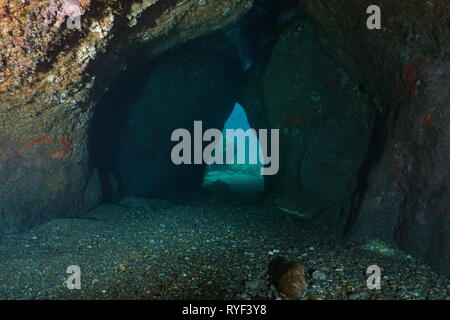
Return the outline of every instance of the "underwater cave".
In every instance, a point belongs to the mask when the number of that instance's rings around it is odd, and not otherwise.
[[[212,0],[186,8],[191,1],[136,1],[134,6],[77,1],[82,16],[80,33],[66,29],[58,35],[48,20],[72,18],[62,0],[50,2],[63,13],[53,17],[45,6],[32,9],[47,12],[45,27],[36,27],[51,49],[43,57],[33,48],[19,49],[22,40],[12,40],[8,55],[32,52],[31,58],[23,56],[22,65],[37,63],[35,70],[30,67],[20,74],[40,83],[40,91],[9,93],[6,72],[19,72],[19,66],[0,65],[0,97],[8,107],[1,119],[0,163],[0,257],[4,267],[0,272],[0,299],[142,299],[309,300],[448,299],[450,226],[448,157],[449,153],[449,30],[437,36],[434,30],[443,24],[444,1],[435,0],[421,21],[414,18],[423,10],[408,5],[408,1],[383,2],[383,24],[400,31],[367,30],[367,1],[341,0],[323,6],[324,1],[296,0],[225,1],[229,7]],[[82,289],[61,284],[69,262],[83,272]],[[15,8],[0,12],[0,26],[7,13]],[[31,34],[23,42],[31,46]],[[394,19],[400,9],[402,19]]]

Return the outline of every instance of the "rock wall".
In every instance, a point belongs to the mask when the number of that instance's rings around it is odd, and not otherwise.
[[[118,72],[123,69],[127,61],[145,62],[169,48],[233,22],[251,7],[252,1],[224,0],[193,1],[177,0],[104,1],[74,0],[38,0],[32,1],[0,0],[0,234],[17,231],[34,224],[43,222],[55,217],[81,215],[97,204],[100,198],[100,192],[97,174],[88,161],[88,128],[92,114],[93,107]],[[76,18],[81,13],[79,30]]]
[[[450,8],[446,0],[414,1],[376,1],[382,11],[382,29],[370,31],[365,26],[367,8],[374,1],[321,1],[305,0],[302,5],[305,11],[341,50],[342,59],[362,81],[374,97],[381,114],[376,139],[372,148],[380,151],[378,157],[370,163],[371,170],[367,181],[363,181],[364,189],[349,218],[347,229],[353,236],[374,236],[395,240],[402,248],[423,258],[438,270],[446,275],[450,275],[450,210],[449,169],[450,149],[449,145],[450,111],[449,81],[450,37],[448,30]]]
[[[311,131],[305,124],[317,115],[317,108],[307,113],[308,105],[317,107],[329,89],[336,90],[343,78],[330,77],[332,68],[315,68],[330,82],[314,84],[316,89],[305,90],[304,97],[295,93],[306,89],[301,87],[305,81],[304,73],[296,76],[291,58],[302,64],[312,47],[305,46],[300,54],[294,49],[302,46],[293,44],[282,49],[277,59],[275,55],[256,73],[268,75],[262,84],[256,75],[247,90],[243,103],[247,107],[255,125],[285,128],[289,124],[303,131],[297,134],[292,130],[290,140],[283,136],[284,158],[293,158],[283,161],[279,176],[268,179],[269,195],[274,200],[284,194],[291,198],[281,202],[310,212],[319,212],[308,204],[311,198],[323,203],[330,221],[343,227],[346,235],[356,238],[369,238],[374,237],[393,240],[405,250],[423,258],[442,274],[450,275],[449,247],[450,243],[449,172],[448,165],[450,157],[449,120],[450,105],[449,87],[450,35],[448,29],[450,9],[446,0],[415,1],[405,0],[376,0],[382,11],[382,30],[367,30],[366,21],[369,16],[365,11],[374,1],[348,0],[299,0],[301,10],[313,24],[321,39],[322,48],[337,59],[371,98],[370,110],[376,117],[366,157],[354,159],[353,165],[360,166],[359,172],[335,164],[354,153],[361,155],[363,149],[359,143],[348,139],[352,135],[344,136],[346,131],[359,132],[365,128],[352,127],[348,122],[339,128]],[[332,161],[326,168],[322,163],[333,148],[320,148],[320,140],[312,139],[316,146],[318,156],[307,158],[304,140],[306,136],[319,137],[324,132],[323,140],[348,142],[344,157]],[[355,178],[356,186],[344,178],[343,169]],[[334,209],[324,205],[338,199],[340,193],[343,197]],[[308,189],[308,185],[318,187],[317,199]],[[283,45],[285,35],[282,35],[274,51]],[[301,28],[296,31],[301,39],[306,31]],[[314,171],[315,166],[328,172],[322,177],[319,170]],[[313,48],[319,62],[320,50]],[[305,72],[314,76],[305,63]],[[329,176],[338,171],[336,180]],[[328,111],[329,117],[336,117],[333,112]],[[315,101],[306,101],[305,97]],[[331,170],[336,166],[339,170]]]
[[[280,129],[280,172],[269,181],[273,190],[269,197],[279,206],[298,211],[309,216],[330,218],[337,223],[340,212],[348,203],[357,186],[359,169],[367,154],[375,113],[368,96],[360,90],[359,83],[352,78],[332,55],[324,49],[311,23],[306,20],[298,20],[281,34],[263,71],[257,70],[255,80],[250,81],[249,87],[244,95],[242,103],[250,112],[253,124],[264,128],[264,124],[272,128]],[[255,118],[265,116],[264,123],[259,123]]]

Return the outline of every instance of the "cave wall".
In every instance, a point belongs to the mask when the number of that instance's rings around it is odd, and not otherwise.
[[[65,0],[41,0],[31,1],[11,0],[0,1],[0,234],[14,232],[56,217],[82,215],[99,203],[101,194],[98,174],[89,161],[88,146],[88,129],[94,107],[100,96],[129,61],[135,64],[148,60],[170,48],[235,21],[251,7],[252,1],[224,0],[199,1],[153,0],[129,1],[69,1],[81,11],[81,29],[69,29],[63,21],[73,15],[73,8],[67,8]],[[55,16],[50,15],[53,10],[59,13]]]
[[[340,212],[356,189],[359,169],[366,156],[373,126],[374,111],[368,96],[360,90],[358,82],[350,76],[335,58],[324,50],[312,24],[306,20],[298,20],[287,28],[280,36],[272,51],[271,56],[263,70],[257,70],[255,78],[250,81],[249,87],[243,96],[242,104],[250,111],[253,124],[257,122],[254,118],[256,114],[263,114],[266,119],[264,123],[270,128],[280,129],[280,172],[271,179],[272,189],[270,196],[276,205],[298,211],[309,216],[325,215],[332,218],[338,217]]]
[[[449,79],[450,35],[448,31],[450,11],[446,0],[422,1],[376,1],[382,11],[382,30],[368,30],[366,9],[374,2],[355,0],[299,0],[301,10],[313,24],[323,50],[333,56],[370,97],[369,112],[374,114],[375,122],[365,159],[358,159],[353,165],[360,163],[359,172],[353,172],[357,186],[352,185],[349,179],[340,184],[321,176],[319,171],[314,172],[314,165],[319,165],[322,159],[317,157],[312,161],[306,161],[302,134],[282,140],[285,157],[295,156],[293,160],[281,160],[282,167],[278,176],[268,178],[268,197],[277,203],[316,212],[308,203],[310,195],[307,185],[330,183],[328,194],[323,187],[316,200],[330,204],[330,197],[339,200],[335,195],[341,193],[347,200],[337,202],[337,207],[328,207],[319,217],[344,230],[345,235],[355,239],[375,237],[395,241],[400,247],[431,264],[436,270],[446,275],[450,274],[449,262],[450,244],[449,172],[448,165],[450,157],[449,136]],[[302,123],[309,121],[310,114],[292,114],[292,110],[301,110],[312,104],[296,94],[292,84],[301,78],[292,72],[293,64],[289,59],[295,57],[301,63],[310,48],[305,47],[300,55],[295,50],[296,45],[292,44],[281,50],[285,57],[275,68],[276,57],[271,59],[252,75],[243,98],[252,122],[256,126],[283,127],[287,124],[308,131]],[[349,140],[347,155],[355,150],[359,155],[362,150],[355,141]],[[318,88],[336,88],[336,82],[313,84]],[[324,92],[314,88],[315,100],[322,99]],[[329,70],[317,69],[319,74],[331,75]],[[288,200],[277,202],[281,195],[288,195]],[[300,38],[305,30],[301,27],[296,31]],[[282,34],[275,50],[285,41]],[[262,82],[258,79],[266,74],[268,79]],[[343,180],[344,175],[342,170],[336,174]],[[352,192],[341,192],[344,185]],[[357,128],[343,127],[355,133]],[[330,134],[326,139],[340,139]],[[324,148],[322,154],[331,152]],[[334,128],[338,134],[342,128]]]
[[[341,58],[363,82],[374,97],[378,107],[383,115],[378,134],[380,138],[373,147],[381,150],[379,157],[371,163],[371,170],[364,191],[350,215],[347,227],[351,235],[359,237],[375,236],[394,240],[405,250],[423,258],[440,272],[450,275],[450,249],[449,166],[450,152],[449,141],[450,111],[449,80],[450,42],[449,23],[450,9],[446,0],[418,1],[377,1],[382,11],[382,30],[369,31],[364,26],[368,15],[364,14],[367,7],[373,3],[369,1],[319,1],[305,0],[302,5],[305,11],[341,50]]]

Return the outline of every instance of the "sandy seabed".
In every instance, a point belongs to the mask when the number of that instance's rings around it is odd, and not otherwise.
[[[0,299],[287,299],[268,282],[267,266],[274,257],[279,256],[306,265],[309,287],[304,299],[450,299],[449,279],[440,277],[421,262],[400,251],[380,242],[364,243],[342,243],[340,235],[310,221],[284,212],[274,207],[252,206],[232,206],[220,203],[207,205],[175,205],[163,201],[132,198],[117,204],[105,204],[91,212],[87,218],[73,219],[57,219],[36,227],[25,233],[0,239]],[[382,269],[382,290],[370,290],[366,288],[367,268],[375,263]],[[78,265],[81,271],[81,290],[69,290],[65,282],[70,275],[66,271],[69,265]]]

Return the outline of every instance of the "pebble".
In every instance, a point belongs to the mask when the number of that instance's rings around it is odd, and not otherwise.
[[[361,298],[361,294],[357,293],[353,293],[355,294],[351,294],[349,297],[350,300],[357,300]]]
[[[261,289],[265,286],[265,282],[261,280],[248,280],[250,281],[246,281],[245,286],[246,289],[251,291],[255,291]]]
[[[326,277],[324,273],[317,270],[313,272],[312,277],[315,280],[325,280],[326,278]]]

